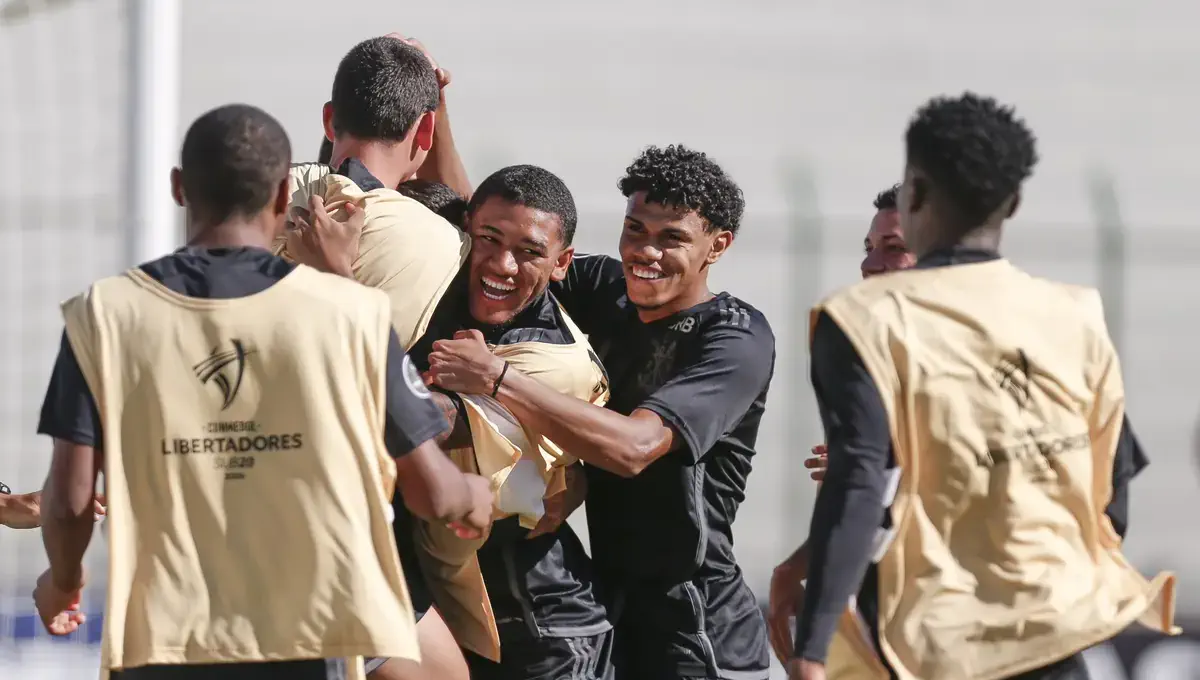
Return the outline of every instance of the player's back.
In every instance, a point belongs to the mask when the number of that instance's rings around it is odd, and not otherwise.
[[[1116,354],[1106,331],[1100,299],[1095,291],[1030,276],[1001,259],[987,262],[897,272],[875,277],[839,292],[814,311],[828,313],[850,339],[876,383],[889,414],[896,461],[901,472],[891,513],[896,536],[880,560],[881,635],[898,665],[924,678],[1000,677],[1054,661],[1107,638],[1139,617],[1160,628],[1169,628],[1169,605],[1160,608],[1158,598],[1172,588],[1166,576],[1147,584],[1120,556],[1120,541],[1103,512],[1111,494],[1112,462],[1123,417],[1124,396]]]
[[[383,290],[391,301],[393,322],[403,348],[408,349],[422,336],[438,303],[466,258],[471,243],[466,234],[417,201],[381,184],[359,160],[349,158],[335,173],[327,166],[316,164],[300,164],[292,167],[290,178],[293,209],[306,208],[310,195],[320,195],[336,219],[343,219],[342,206],[353,201],[364,213],[364,226],[353,270],[356,280],[365,285]],[[286,251],[280,248],[278,252],[286,257]]]
[[[293,267],[261,250],[185,251],[93,285],[88,292],[63,304],[69,339],[98,404],[104,432],[105,480],[110,512],[110,568],[103,660],[105,668],[369,656],[416,657],[414,622],[389,526],[394,467],[382,443],[386,364],[390,327],[389,305],[383,294],[305,267]],[[226,268],[224,277],[202,275],[210,265]]]

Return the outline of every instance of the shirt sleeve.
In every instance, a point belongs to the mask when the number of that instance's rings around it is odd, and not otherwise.
[[[811,551],[806,596],[796,627],[795,656],[817,662],[824,662],[839,620],[853,594],[858,592],[870,562],[874,537],[884,518],[884,500],[891,449],[890,432],[886,410],[875,384],[851,342],[831,318],[822,313],[817,322],[812,349],[812,375],[828,446],[828,467],[816,501],[808,542]]]
[[[430,393],[413,363],[401,346],[396,332],[392,330],[390,334],[386,371],[386,418],[384,436],[388,451],[394,457],[401,457],[424,443],[446,432],[450,426],[441,411],[430,397]]]
[[[41,410],[38,427],[38,433],[79,445],[100,448],[103,439],[100,417],[95,401],[65,332],[61,336],[60,348]]]
[[[615,291],[623,285],[624,274],[621,262],[611,256],[582,254],[574,257],[563,281],[551,283],[551,292],[585,333],[593,333],[589,325],[603,322],[599,314],[601,306],[616,299]]]
[[[1128,530],[1129,518],[1129,484],[1139,473],[1149,465],[1149,461],[1140,444],[1126,415],[1123,420],[1114,459],[1112,486],[1112,496],[1106,510],[1116,532],[1124,539]]]
[[[756,400],[762,397],[772,377],[775,357],[774,337],[764,317],[760,314],[723,315],[718,322],[704,328],[702,339],[703,345],[698,359],[666,382],[638,407],[658,415],[677,432],[694,462],[700,460],[722,436],[734,429]]]

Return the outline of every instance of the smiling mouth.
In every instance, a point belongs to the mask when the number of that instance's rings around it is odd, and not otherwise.
[[[662,279],[666,277],[664,273],[658,270],[648,267],[640,265],[631,265],[630,271],[634,278],[645,281],[653,281]]]
[[[485,298],[495,301],[502,301],[507,299],[515,293],[517,288],[515,285],[487,277],[480,277],[481,290]]]

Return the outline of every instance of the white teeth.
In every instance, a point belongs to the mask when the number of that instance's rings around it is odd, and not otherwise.
[[[640,279],[654,280],[664,278],[665,275],[661,272],[641,265],[633,265],[631,269],[634,276]]]
[[[517,289],[515,285],[487,277],[481,277],[482,291],[485,297],[492,300],[503,300]]]
[[[512,291],[516,289],[516,285],[511,284],[487,277],[483,277],[481,280],[486,286],[500,290],[507,291]]]

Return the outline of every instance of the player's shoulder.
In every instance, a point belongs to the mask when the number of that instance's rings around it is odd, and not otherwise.
[[[703,337],[719,334],[726,337],[737,338],[744,342],[751,343],[760,348],[774,348],[775,338],[773,330],[765,315],[751,304],[726,292],[718,294],[704,306],[703,312],[695,317],[686,316],[671,325],[672,331],[685,332],[690,324],[690,320],[694,318],[697,325],[698,336]]]
[[[570,266],[574,273],[583,278],[596,281],[609,282],[623,279],[624,275],[623,265],[619,259],[603,254],[587,254],[581,253],[574,256]]]
[[[339,310],[350,312],[387,313],[390,308],[389,298],[384,291],[363,285],[354,280],[321,271],[301,264],[290,274],[284,280],[300,291],[305,298],[315,305],[335,313]]]

